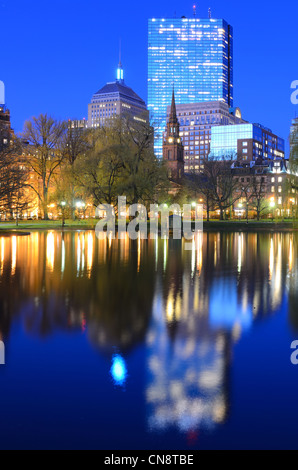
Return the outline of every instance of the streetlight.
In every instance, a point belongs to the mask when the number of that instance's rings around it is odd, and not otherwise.
[[[62,218],[62,229],[65,225],[65,212],[66,202],[64,201],[61,202]]]

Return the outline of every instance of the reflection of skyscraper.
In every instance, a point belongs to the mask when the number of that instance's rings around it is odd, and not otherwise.
[[[182,432],[190,432],[200,429],[211,428],[214,424],[225,420],[228,407],[228,381],[227,377],[229,361],[230,335],[210,328],[208,315],[209,307],[204,276],[198,277],[201,273],[202,245],[199,239],[194,242],[198,250],[186,254],[181,245],[176,244],[174,256],[169,257],[164,275],[162,292],[158,292],[155,298],[151,328],[147,336],[148,360],[148,380],[146,396],[149,428],[153,430],[165,430],[171,427],[177,428]],[[174,249],[170,241],[168,249]],[[168,251],[164,251],[164,256],[168,256]]]
[[[162,315],[163,311],[162,299],[157,296],[155,300],[154,318],[151,329],[147,337],[147,343],[149,352],[148,375],[148,383],[146,395],[148,407],[148,423],[151,430],[164,430],[170,427],[176,427],[183,432],[212,427],[216,423],[225,421],[228,406],[227,401],[227,371],[229,343],[228,336],[220,333],[214,333],[206,331],[204,324],[206,320],[193,312],[188,312],[187,317],[183,316],[177,324],[175,338],[171,339],[167,327],[167,319]]]
[[[233,104],[233,34],[232,27],[222,19],[213,19],[187,18],[183,18],[149,19],[148,56],[148,107],[153,119],[155,127],[155,150],[158,157],[162,157],[162,137],[166,124],[167,106],[170,102],[173,84],[175,85],[177,104],[197,103],[208,101],[222,101],[232,108]]]

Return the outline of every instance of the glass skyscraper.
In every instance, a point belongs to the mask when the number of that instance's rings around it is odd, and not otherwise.
[[[155,129],[155,151],[158,157],[162,157],[162,149],[163,135],[166,125],[167,106],[171,103],[173,85],[175,89],[176,104],[182,104],[195,103],[209,101],[222,101],[232,108],[233,104],[233,29],[224,19],[200,19],[195,17],[189,18],[182,17],[170,19],[150,19],[148,34],[148,106]]]
[[[284,159],[285,155],[285,141],[276,135],[269,129],[257,124],[246,123],[240,124],[212,127],[211,130],[211,137],[210,154],[209,156],[217,160],[221,160],[227,157],[236,160],[242,160],[255,161],[259,159],[264,160],[269,160]]]

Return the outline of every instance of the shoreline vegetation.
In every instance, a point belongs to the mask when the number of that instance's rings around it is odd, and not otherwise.
[[[51,220],[47,221],[40,220],[34,221],[20,221],[17,227],[14,223],[4,222],[0,222],[0,236],[26,236],[30,235],[31,231],[47,230],[68,231],[85,231],[94,230],[98,220],[94,219],[90,220],[78,220],[74,221],[70,220],[66,220],[63,227],[61,221],[55,221]],[[219,220],[212,220],[208,222],[205,220],[203,225],[204,231],[240,231],[244,232],[257,231],[288,231],[293,232],[298,231],[298,221],[264,220],[261,221],[249,220],[248,224],[246,220],[227,220],[223,221]],[[150,233],[150,227],[148,222],[148,236]],[[117,231],[117,223],[116,225],[116,233]],[[170,228],[170,234],[172,231]]]

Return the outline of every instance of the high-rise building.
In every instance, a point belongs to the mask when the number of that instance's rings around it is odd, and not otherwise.
[[[117,78],[115,82],[108,83],[96,93],[93,96],[91,102],[88,106],[88,127],[98,127],[104,125],[106,121],[116,116],[127,116],[134,121],[139,122],[149,122],[149,114],[145,102],[129,87],[125,83],[123,69],[120,62],[117,71]]]
[[[204,167],[204,162],[208,156],[210,151],[211,131],[211,127],[215,126],[244,123],[240,108],[231,108],[225,103],[218,101],[210,102],[176,105],[177,115],[180,127],[180,137],[184,147],[185,173],[200,172]],[[167,107],[167,121],[171,112],[171,106]]]
[[[13,134],[13,130],[11,128],[11,124],[10,111],[6,108],[5,103],[5,93],[4,84],[1,80],[0,83],[0,151],[6,146],[8,146],[11,140]]]
[[[225,20],[212,18],[202,19],[196,17],[190,18],[183,17],[168,19],[150,19],[148,35],[148,106],[155,128],[155,152],[158,157],[162,156],[163,133],[166,126],[166,120],[167,106],[171,99],[172,89],[174,84],[177,105],[210,101],[221,101],[231,107],[233,106],[233,29]]]
[[[168,175],[169,179],[177,183],[181,183],[184,175],[184,151],[179,132],[179,122],[177,116],[175,100],[174,89],[173,91],[171,109],[169,117],[167,124],[167,128],[165,138],[163,145],[163,158],[167,163],[168,171]]]
[[[86,119],[83,119],[79,120],[69,120],[68,123],[68,131],[69,131],[71,135],[76,136],[81,134],[87,129],[88,125],[88,123]]]
[[[269,129],[258,124],[244,123],[246,124],[220,126],[211,128],[211,138],[210,153],[209,157],[220,160],[227,157],[235,160],[248,161],[255,161],[260,159],[266,161],[281,159],[285,159],[285,141],[276,135]]]
[[[3,81],[0,81],[0,105],[4,105],[5,103],[5,89]]]
[[[292,122],[290,134],[290,156],[292,159],[294,158],[298,159],[298,118],[296,118],[292,120]]]

